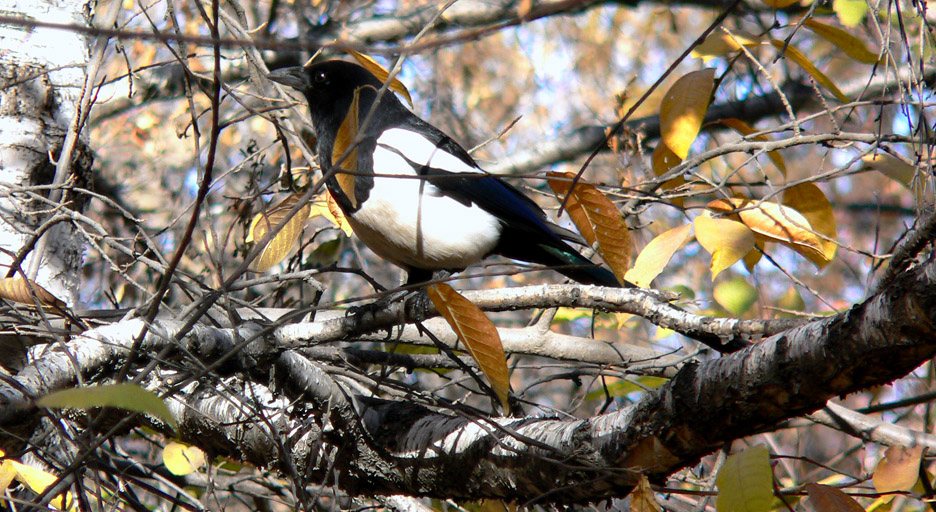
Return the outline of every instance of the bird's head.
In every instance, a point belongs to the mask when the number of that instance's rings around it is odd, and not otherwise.
[[[382,87],[383,83],[363,66],[343,61],[333,60],[303,67],[293,67],[277,69],[267,75],[270,80],[294,88],[303,94],[308,102],[311,116],[316,129],[337,129],[347,114],[355,95],[355,91],[359,90],[359,109],[365,113],[370,108],[378,90]],[[381,102],[393,106],[400,105],[392,93],[388,92],[382,96]]]

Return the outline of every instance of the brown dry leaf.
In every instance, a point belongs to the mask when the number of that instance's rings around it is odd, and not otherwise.
[[[358,62],[382,82],[386,82],[389,76],[389,72],[372,58],[356,51],[344,45],[343,49],[353,56]],[[402,95],[407,101],[412,108],[413,102],[410,94],[408,90],[402,82],[395,77],[390,83],[389,89]]]
[[[802,0],[762,0],[765,4],[771,7],[779,9],[785,8],[792,5],[800,2]]]
[[[630,233],[620,212],[608,198],[592,185],[580,180],[569,195],[569,189],[576,174],[565,172],[550,172],[548,183],[552,190],[560,197],[569,196],[566,202],[566,209],[574,223],[589,244],[598,243],[598,253],[611,268],[620,283],[624,284],[624,275],[630,264],[632,242],[630,238]]]
[[[252,270],[258,272],[265,272],[283,260],[293,247],[310,215],[311,205],[306,203],[283,227],[267,245],[259,256],[251,265]],[[248,231],[247,242],[258,241],[262,240],[268,232],[277,227],[303,196],[299,194],[292,194],[268,211],[255,216]]]
[[[722,31],[715,31],[708,36],[703,42],[692,50],[690,56],[694,58],[701,58],[705,64],[715,58],[725,56],[741,49],[740,45],[749,46],[756,46],[761,44],[756,36],[733,34],[734,38]]]
[[[791,45],[785,45],[784,41],[776,40],[771,40],[771,44],[779,50],[785,50],[785,55],[805,70],[814,80],[827,89],[842,103],[849,103],[850,99],[835,85],[835,83],[811,63],[809,59],[801,52]]]
[[[60,311],[64,310],[67,306],[64,302],[58,299],[48,291],[33,281],[20,277],[13,277],[0,279],[0,298],[23,304],[34,305],[38,302],[39,305],[49,307],[55,310]],[[35,299],[32,297],[35,292]]]
[[[652,155],[652,168],[656,176],[662,176],[671,169],[682,162],[682,159],[677,155],[662,141],[659,142]],[[661,188],[668,191],[679,187],[685,184],[687,180],[682,176],[678,176],[663,183]],[[673,205],[683,208],[685,197],[675,197],[670,200]]]
[[[805,217],[814,231],[820,235],[819,240],[824,256],[822,261],[828,262],[834,258],[837,250],[837,226],[831,203],[819,187],[812,183],[804,183],[792,187],[784,191],[782,204],[796,210]],[[803,254],[820,267],[825,264],[820,261],[814,261],[807,252]]]
[[[677,250],[683,246],[691,231],[692,225],[687,224],[666,231],[656,237],[638,254],[633,267],[626,272],[624,278],[639,287],[646,288],[663,270]]]
[[[864,512],[865,509],[855,500],[837,488],[815,483],[806,483],[805,488],[809,496],[809,503],[816,512]]]
[[[733,129],[742,135],[747,136],[758,131],[753,128],[743,121],[736,118],[729,118],[717,121],[718,123]],[[786,169],[785,162],[782,156],[777,150],[767,152],[768,156],[774,163],[784,176],[786,176]],[[768,141],[770,140],[764,133],[751,139],[757,141]]]
[[[813,19],[808,19],[803,22],[804,26],[833,44],[849,56],[858,61],[863,63],[874,64],[878,62],[878,56],[870,51],[862,40],[840,28],[818,22]]]
[[[712,218],[706,215],[699,215],[693,222],[696,237],[702,247],[712,255],[711,268],[713,281],[718,274],[738,261],[755,247],[755,235],[745,224],[733,220]]]
[[[660,111],[661,134],[663,142],[681,159],[685,159],[692,144],[696,139],[709,104],[714,83],[715,70],[711,68],[689,73],[681,77],[670,87],[661,103]]]
[[[806,257],[821,268],[828,263],[820,238],[816,235],[808,220],[796,210],[773,202],[758,202],[746,198],[716,199],[706,206],[714,212],[729,213],[738,210],[737,214],[746,226],[763,239],[784,244]]]
[[[648,478],[644,474],[640,474],[638,484],[630,494],[630,512],[662,512],[662,508],[656,500],[654,493],[650,486]]]
[[[872,480],[875,490],[880,493],[885,493],[897,491],[907,491],[913,488],[918,479],[923,447],[919,446],[908,448],[897,446],[888,447],[884,456],[879,462],[873,474]]]
[[[432,303],[456,333],[489,382],[504,410],[508,411],[508,396],[510,387],[509,372],[506,363],[506,358],[499,334],[495,326],[480,309],[444,282],[428,286],[427,291]]]

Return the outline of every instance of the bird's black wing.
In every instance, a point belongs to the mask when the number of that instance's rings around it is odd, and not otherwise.
[[[511,185],[482,170],[462,146],[434,127],[414,116],[398,127],[412,132],[413,137],[421,137],[432,143],[437,150],[451,155],[467,167],[458,169],[448,168],[436,164],[434,157],[431,166],[424,162],[417,162],[407,158],[408,162],[443,194],[457,201],[474,204],[498,218],[508,227],[541,234],[559,243],[564,239],[577,243],[583,243],[581,236],[554,224],[548,220],[544,211],[531,199]],[[470,168],[471,172],[466,172],[466,168]]]

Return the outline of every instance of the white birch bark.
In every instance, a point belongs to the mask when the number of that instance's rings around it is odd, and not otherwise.
[[[78,113],[90,53],[89,38],[73,31],[24,26],[0,25],[0,165],[0,264],[6,270],[14,259],[14,255],[33,239],[36,232],[55,215],[56,207],[48,201],[62,200],[62,193],[39,188],[54,183],[56,171],[55,159],[60,155],[66,136]],[[61,299],[71,304],[76,302],[83,243],[69,222],[60,222],[45,230],[41,241],[20,266],[30,277]],[[0,13],[22,19],[27,24],[32,21],[87,25],[91,17],[89,0],[0,0]],[[87,149],[88,136],[86,130],[79,138],[61,182],[90,171],[90,153]],[[78,208],[73,202],[69,208]]]

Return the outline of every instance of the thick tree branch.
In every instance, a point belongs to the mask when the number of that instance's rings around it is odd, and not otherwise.
[[[248,384],[241,403],[222,397],[210,386],[182,386],[169,402],[180,420],[183,437],[213,446],[216,451],[322,481],[333,471],[341,475],[338,485],[352,493],[429,495],[462,498],[496,497],[522,501],[583,502],[627,494],[639,471],[661,478],[700,459],[728,441],[764,430],[778,422],[820,409],[829,398],[891,381],[908,373],[936,352],[936,262],[931,259],[897,277],[892,286],[849,311],[780,333],[742,352],[683,367],[670,382],[626,409],[584,420],[542,417],[490,418],[427,407],[411,401],[376,400],[362,385],[333,373],[289,350],[274,361],[281,388],[293,399],[288,406],[258,384]],[[58,357],[55,349],[16,376],[17,386],[5,380],[0,388],[0,425],[7,427],[22,420],[24,389],[27,395],[67,383],[55,375],[67,372],[72,363],[49,366],[44,362]],[[118,328],[134,333],[134,326],[118,325],[96,330],[96,344],[72,344],[73,357],[81,367],[113,357],[123,348],[113,343]],[[235,347],[244,339],[224,329],[195,329],[183,347],[203,355]],[[233,368],[265,370],[270,338],[259,337],[236,355]],[[159,348],[156,338],[170,340],[174,332],[153,326],[142,347],[147,353]],[[256,422],[258,412],[277,421]],[[281,327],[272,338],[278,341],[288,327]],[[221,437],[206,440],[206,432],[222,433]]]

